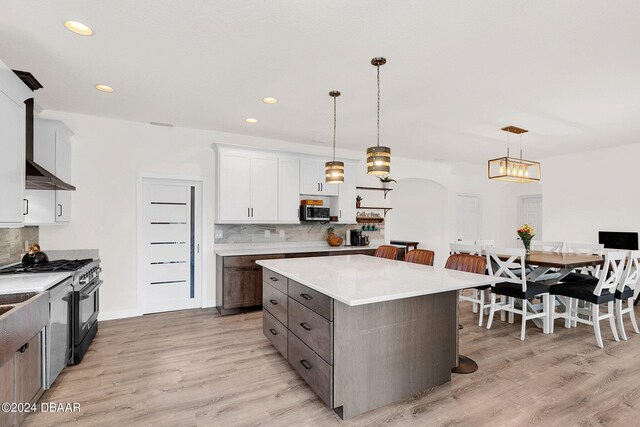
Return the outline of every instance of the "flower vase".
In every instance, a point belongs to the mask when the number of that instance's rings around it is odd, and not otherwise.
[[[523,244],[525,249],[525,252],[527,256],[531,254],[531,241],[529,240],[523,240]]]

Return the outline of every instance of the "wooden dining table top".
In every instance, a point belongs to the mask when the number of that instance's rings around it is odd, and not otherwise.
[[[565,269],[592,266],[596,266],[604,264],[604,257],[596,255],[564,253],[533,251],[525,257],[525,264],[544,267],[549,267]],[[499,257],[502,259],[508,259],[508,257]]]

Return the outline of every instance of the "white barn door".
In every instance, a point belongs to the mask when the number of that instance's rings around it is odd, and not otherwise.
[[[142,223],[137,225],[142,228],[143,241],[141,247],[143,252],[141,257],[143,276],[143,314],[202,307],[201,282],[201,237],[202,187],[200,182],[175,180],[144,178],[142,187],[143,191]]]

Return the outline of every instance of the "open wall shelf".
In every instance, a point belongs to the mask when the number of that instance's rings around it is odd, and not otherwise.
[[[356,186],[356,189],[366,190],[377,191],[383,191],[384,193],[384,198],[385,200],[389,191],[393,191],[393,189],[389,188],[370,187]]]
[[[356,207],[357,209],[364,210],[384,210],[384,216],[386,217],[387,212],[393,208],[389,207],[377,207],[359,206],[361,207]]]

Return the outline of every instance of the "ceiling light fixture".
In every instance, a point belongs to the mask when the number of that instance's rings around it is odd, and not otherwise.
[[[390,173],[391,152],[390,147],[380,146],[380,66],[386,64],[386,59],[382,57],[376,57],[371,60],[372,65],[376,66],[377,72],[377,145],[367,149],[367,173],[373,175],[386,175]]]
[[[507,156],[494,159],[488,161],[488,177],[491,179],[523,183],[540,181],[541,177],[541,166],[540,162],[522,159],[522,134],[527,133],[527,130],[514,126],[508,126],[501,129],[507,133]],[[520,142],[520,158],[510,157],[509,134],[515,134],[519,136]]]
[[[332,91],[328,93],[333,99],[333,156],[331,161],[325,163],[325,182],[328,184],[339,184],[344,183],[344,163],[341,161],[336,161],[335,158],[336,136],[336,128],[337,116],[336,112],[337,108],[337,97],[342,94],[338,91]]]
[[[95,87],[98,90],[102,92],[109,93],[110,93],[114,92],[114,88],[110,86],[103,84],[96,84]]]
[[[245,119],[245,122],[251,124],[255,124],[259,121],[257,119],[253,118],[249,118]]]
[[[85,24],[75,21],[68,20],[64,22],[64,26],[70,31],[76,34],[86,36],[90,36],[93,34],[93,30]]]
[[[266,104],[276,104],[278,101],[278,99],[271,97],[264,97],[263,99],[262,97],[262,102]]]

